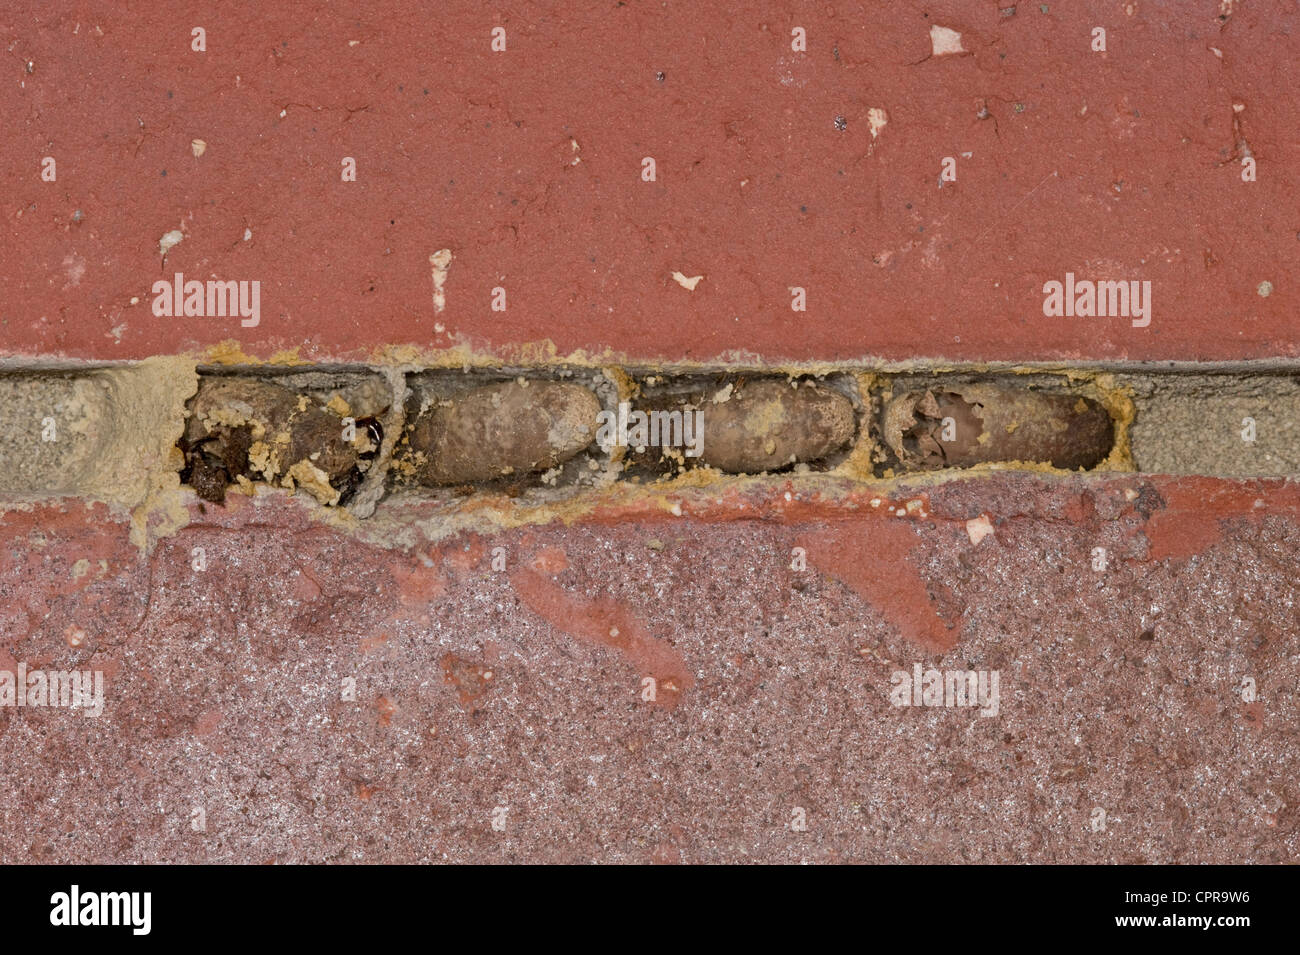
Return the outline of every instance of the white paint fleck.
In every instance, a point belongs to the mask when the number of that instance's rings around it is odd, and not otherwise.
[[[159,241],[160,254],[165,257],[171,249],[183,241],[184,235],[180,229],[174,229],[163,234]]]
[[[62,263],[70,286],[78,286],[86,270],[86,264],[83,258],[72,253],[68,253],[64,258]]]
[[[699,283],[704,277],[704,275],[700,275],[689,277],[679,271],[674,271],[671,276],[678,284],[689,291],[693,292]]]
[[[253,235],[251,229],[247,228],[244,231],[243,237],[244,241],[250,241]]]
[[[452,258],[452,252],[448,249],[441,249],[430,255],[429,260],[431,268],[433,287],[433,304],[436,312],[441,312],[445,309],[446,298],[444,288]]]
[[[965,522],[966,530],[972,544],[977,545],[986,537],[994,532],[994,528],[987,514],[982,514]]]
[[[872,138],[875,139],[888,122],[888,116],[887,111],[881,108],[870,108],[868,111],[868,121]]]
[[[932,46],[932,56],[939,56],[964,53],[966,52],[962,44],[962,36],[960,32],[936,24],[931,26],[930,35]]]
[[[195,158],[198,158],[202,156],[206,150],[207,146],[206,142],[201,139],[194,139],[191,143],[192,152]]]

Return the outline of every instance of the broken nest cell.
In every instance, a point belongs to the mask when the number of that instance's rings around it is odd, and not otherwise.
[[[1108,457],[1115,443],[1115,429],[1110,413],[1098,399],[1073,392],[1055,392],[1011,383],[960,382],[930,383],[928,387],[898,389],[884,401],[880,429],[887,457],[901,470],[933,470],[970,467],[981,464],[1032,464],[1067,470],[1093,469]]]
[[[182,477],[202,500],[223,504],[230,488],[250,494],[255,483],[305,491],[323,505],[347,504],[361,487],[380,453],[384,432],[382,420],[391,405],[389,385],[380,377],[338,376],[318,372],[288,376],[202,375],[179,445],[185,459]]]

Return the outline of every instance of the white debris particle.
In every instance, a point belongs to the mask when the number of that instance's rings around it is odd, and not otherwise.
[[[163,234],[159,241],[160,254],[165,257],[171,249],[183,241],[185,235],[178,229],[167,231]]]
[[[967,533],[972,544],[977,545],[987,536],[995,531],[988,515],[982,514],[965,522]]]
[[[888,116],[887,111],[881,108],[871,108],[868,112],[868,121],[871,135],[874,140],[880,132],[888,122]]]
[[[194,157],[198,158],[202,156],[206,150],[207,146],[206,142],[201,139],[194,139],[191,143],[191,147]]]
[[[702,275],[688,277],[680,271],[674,271],[671,276],[678,284],[689,291],[693,292],[699,283],[705,277]]]
[[[252,237],[251,229],[245,228],[243,237],[244,241],[250,241]]]
[[[63,258],[63,264],[70,286],[78,286],[86,271],[85,259],[73,253],[70,253]]]
[[[932,56],[939,56],[962,53],[966,52],[962,44],[962,37],[960,32],[936,24],[931,26],[930,35],[932,46]]]
[[[444,287],[452,257],[450,249],[441,249],[430,255],[429,260],[431,266],[433,287],[433,303],[436,313],[444,310],[446,301]]]

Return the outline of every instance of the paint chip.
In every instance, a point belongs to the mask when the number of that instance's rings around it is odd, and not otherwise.
[[[977,545],[986,537],[994,532],[994,528],[987,514],[982,514],[965,522],[966,529],[970,540],[973,545]]]
[[[888,122],[888,115],[886,110],[879,108],[871,108],[868,112],[868,121],[873,141]]]
[[[194,139],[191,143],[191,147],[194,157],[198,158],[202,156],[206,150],[207,146],[206,142],[201,139]]]
[[[165,257],[171,249],[183,241],[184,237],[183,233],[178,229],[171,230],[163,234],[159,241],[160,254]]]
[[[930,35],[932,46],[932,56],[939,56],[966,53],[962,43],[962,36],[960,32],[936,24],[931,26]]]
[[[444,310],[446,301],[444,287],[452,257],[450,249],[441,249],[430,255],[429,260],[432,272],[433,292],[433,303],[436,313]]]
[[[673,279],[681,286],[689,291],[693,292],[699,283],[704,277],[704,275],[700,275],[689,277],[679,271],[674,271],[672,274]]]

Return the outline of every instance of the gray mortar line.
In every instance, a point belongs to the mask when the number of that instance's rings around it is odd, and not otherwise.
[[[992,469],[1057,474],[1188,474],[1260,478],[1292,478],[1300,475],[1300,359],[1232,361],[949,362],[927,359],[890,362],[867,360],[774,365],[643,363],[573,364],[562,361],[430,367],[417,362],[223,365],[190,362],[178,357],[167,360],[205,379],[250,379],[294,387],[294,376],[377,377],[386,382],[390,403],[382,418],[382,444],[345,508],[362,517],[371,515],[380,500],[399,492],[436,494],[436,489],[400,485],[392,469],[406,435],[412,387],[442,381],[482,385],[522,378],[570,382],[594,390],[593,376],[615,374],[635,382],[654,375],[688,394],[746,377],[815,380],[850,397],[858,425],[836,452],[806,461],[820,469],[727,471],[729,475],[790,480],[809,475],[867,483],[924,477],[930,480],[975,477]],[[981,382],[1024,394],[1060,392],[1104,403],[1115,429],[1113,454],[1083,470],[1062,471],[1035,459],[979,461],[974,469],[923,465],[907,460],[900,435],[914,433],[906,427],[887,442],[883,408],[898,390],[947,392]],[[27,434],[9,434],[7,454],[28,455],[16,484],[5,487],[5,467],[0,463],[0,493],[33,496],[99,495],[105,485],[104,466],[117,453],[124,471],[158,476],[159,461],[133,461],[124,449],[142,447],[124,440],[134,421],[110,406],[78,409],[100,423],[88,432],[95,442],[86,449],[83,432],[70,432],[62,448],[42,448]],[[0,384],[74,382],[79,378],[141,368],[149,361],[85,362],[45,358],[0,360]],[[679,476],[655,471],[651,458],[643,482],[619,474],[604,450],[603,484],[586,481],[589,475],[571,470],[559,486],[518,485],[526,496],[519,505],[602,490],[612,482],[663,489]],[[93,470],[93,480],[62,487],[67,462]],[[155,427],[183,429],[188,414],[174,422],[159,407],[145,416]],[[1104,399],[1130,392],[1137,415],[1122,415]],[[43,482],[40,463],[29,460],[40,451],[50,457],[50,482],[34,488],[31,481]],[[1235,439],[1236,428],[1258,417],[1259,437]],[[27,426],[44,405],[13,419]],[[326,387],[301,383],[299,395]],[[492,481],[468,482],[491,493]],[[1041,424],[1031,415],[1021,418],[1032,428]]]

